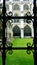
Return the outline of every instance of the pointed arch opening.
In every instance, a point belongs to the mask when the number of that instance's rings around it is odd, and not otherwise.
[[[24,36],[31,36],[31,29],[27,24],[24,28]]]
[[[18,4],[16,4],[13,6],[13,10],[20,10],[20,8]]]
[[[24,4],[23,9],[25,10],[29,10],[29,6],[26,4]]]
[[[16,25],[13,29],[13,36],[16,37],[21,37],[21,35],[20,28]]]

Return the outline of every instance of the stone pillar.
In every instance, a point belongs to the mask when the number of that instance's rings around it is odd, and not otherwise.
[[[21,30],[21,38],[24,38],[24,31],[22,27]]]
[[[24,34],[23,27],[23,19],[20,20],[21,26],[21,38],[24,38]],[[20,11],[22,17],[23,15],[23,0],[20,0],[20,4],[21,2],[20,7]]]
[[[9,13],[11,11],[12,13],[12,2],[10,0],[9,5]]]
[[[30,2],[30,8],[31,6],[30,10],[31,8],[31,14],[33,14],[33,0]]]
[[[13,27],[12,29],[12,39],[13,37]]]

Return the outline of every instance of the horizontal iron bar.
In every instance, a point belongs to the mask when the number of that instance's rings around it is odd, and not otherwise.
[[[34,19],[34,16],[17,16],[19,17],[15,16],[5,16],[6,19],[26,19],[24,18],[29,19]],[[3,19],[4,17],[0,15],[0,19]],[[37,17],[36,18],[37,20]]]
[[[28,50],[26,49],[31,50],[33,49],[34,51],[34,47],[28,47],[30,48],[26,47],[7,47],[4,49],[13,50],[11,49],[16,50]]]
[[[5,50],[34,50],[34,47],[5,47]],[[1,49],[3,50],[3,46],[2,48],[0,48]],[[36,49],[37,49],[37,48],[36,47]]]
[[[17,16],[19,17],[15,16],[8,16],[5,18],[12,19],[26,19],[24,18],[29,19],[34,19],[34,16]]]

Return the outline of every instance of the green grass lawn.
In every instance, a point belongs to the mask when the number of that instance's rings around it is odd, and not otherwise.
[[[27,43],[31,43],[31,46],[33,42],[33,38],[15,38],[12,42],[14,47],[15,46],[19,47],[19,46],[23,47],[27,46]]]
[[[6,65],[34,65],[33,55],[31,51],[31,54],[29,56],[26,52],[26,50],[13,50],[13,54],[11,55],[10,56],[7,52],[6,57]],[[24,38],[22,39],[20,38],[16,38],[12,40],[13,46],[17,46],[17,47],[19,46],[23,47],[21,46],[25,47],[29,41],[32,45],[33,41],[33,39],[31,38]],[[0,60],[0,62],[1,62],[1,61]],[[1,64],[0,63],[0,65],[1,65]]]

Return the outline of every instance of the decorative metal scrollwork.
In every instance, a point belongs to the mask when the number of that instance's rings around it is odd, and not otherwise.
[[[34,47],[34,44],[30,45],[32,44],[28,42],[27,45],[27,52],[26,50],[27,54],[31,54],[31,51],[34,52],[33,50],[30,50],[30,48]]]
[[[12,48],[13,44],[11,42],[7,42],[9,43],[6,43],[5,47],[11,47]],[[7,53],[11,55],[13,52],[13,50],[12,49],[10,50],[7,49],[6,52]]]

